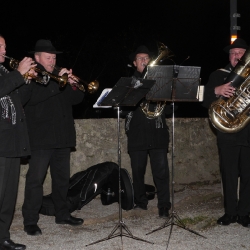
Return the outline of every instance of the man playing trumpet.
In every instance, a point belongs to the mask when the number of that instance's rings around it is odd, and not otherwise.
[[[58,224],[68,224],[74,226],[81,225],[84,220],[71,216],[67,204],[67,197],[70,174],[70,156],[71,148],[76,147],[76,135],[71,107],[83,101],[84,93],[78,89],[71,86],[75,81],[71,78],[72,71],[62,67],[58,75],[68,74],[68,84],[62,87],[59,86],[55,79],[51,77],[46,85],[33,82],[32,87],[32,94],[30,99],[25,108],[31,147],[31,156],[29,160],[29,168],[26,176],[25,193],[24,202],[22,207],[22,211],[24,219],[24,230],[29,235],[38,235],[43,233],[37,224],[39,219],[39,211],[42,205],[43,197],[43,184],[49,165],[52,181],[52,198],[55,210],[55,222]],[[62,53],[56,50],[50,41],[42,39],[37,41],[35,46],[35,50],[29,53],[34,53],[34,57],[37,64],[37,68],[42,71],[46,71],[51,73],[55,72],[54,66],[56,63],[56,55]]]
[[[25,245],[14,243],[10,238],[10,233],[9,231],[14,212],[18,187],[20,167],[20,158],[30,154],[30,148],[25,116],[23,110],[23,105],[26,101],[29,95],[29,91],[30,85],[26,85],[23,75],[27,73],[34,75],[37,74],[30,68],[36,66],[32,58],[26,57],[20,61],[16,69],[10,72],[1,64],[5,61],[6,46],[4,37],[0,34],[0,115],[1,113],[0,122],[0,249],[12,249],[21,250],[26,249]]]

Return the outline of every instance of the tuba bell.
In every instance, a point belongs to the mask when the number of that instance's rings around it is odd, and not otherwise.
[[[225,81],[226,83],[231,81],[231,85],[236,88],[234,95],[228,98],[222,96],[211,104],[209,108],[209,117],[212,124],[215,128],[222,132],[229,133],[234,133],[239,131],[243,129],[250,121],[250,46],[246,51],[233,70],[228,76]]]
[[[157,102],[157,104],[154,111],[149,111],[150,101],[146,101],[141,103],[140,107],[142,111],[148,119],[152,119],[156,118],[161,115],[165,107],[166,103],[167,102],[161,101]],[[157,58],[149,63],[148,66],[151,66],[156,65],[160,63],[165,59],[174,56],[173,52],[166,46],[162,43],[158,43],[159,46],[158,49],[159,52]],[[146,78],[147,74],[147,72],[146,71],[144,78]]]

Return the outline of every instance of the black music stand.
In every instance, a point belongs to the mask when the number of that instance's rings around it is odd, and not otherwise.
[[[167,249],[168,247],[172,231],[174,225],[189,231],[204,238],[207,238],[200,234],[186,227],[184,223],[183,223],[175,210],[174,205],[174,139],[174,109],[175,111],[174,102],[197,102],[199,101],[200,67],[182,66],[173,65],[171,66],[156,66],[148,67],[148,79],[156,79],[156,83],[146,97],[148,100],[155,101],[167,101],[172,102],[172,168],[172,205],[171,212],[169,216],[166,220],[164,224],[158,228],[146,234],[147,235],[171,225],[169,237],[167,243]]]
[[[118,145],[118,160],[119,172],[118,176],[119,186],[119,220],[117,224],[108,236],[102,239],[87,245],[86,246],[92,245],[100,242],[114,238],[120,236],[122,242],[122,236],[124,236],[152,244],[154,243],[134,236],[127,227],[122,219],[121,196],[121,179],[120,175],[121,169],[121,156],[120,133],[120,106],[135,106],[149,91],[155,82],[154,80],[140,79],[126,77],[122,77],[113,88],[109,93],[99,104],[101,106],[114,106],[117,110],[117,123]],[[127,232],[123,233],[123,228]],[[115,233],[118,229],[120,231]]]

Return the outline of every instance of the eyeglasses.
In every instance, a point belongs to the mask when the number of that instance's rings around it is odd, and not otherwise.
[[[244,51],[241,51],[237,52],[228,52],[233,56],[238,56],[236,55],[242,56],[245,52],[246,51],[242,52]]]
[[[149,57],[137,57],[136,60],[141,61],[146,61],[150,59]]]

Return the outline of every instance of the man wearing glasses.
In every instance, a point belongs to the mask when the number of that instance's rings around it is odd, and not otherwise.
[[[146,170],[148,156],[149,154],[153,178],[157,190],[158,208],[159,216],[165,218],[169,216],[169,209],[171,208],[169,186],[169,169],[167,156],[169,141],[169,133],[165,118],[165,110],[158,116],[152,119],[147,118],[140,108],[140,104],[146,100],[143,100],[136,106],[135,111],[129,112],[126,118],[126,131],[128,138],[128,151],[131,161],[132,174],[133,178],[134,198],[135,205],[133,209],[138,209],[147,210],[148,201],[145,188],[144,177]],[[143,78],[146,67],[150,61],[150,60],[153,55],[146,46],[139,46],[136,51],[129,56],[130,61],[132,62],[136,69],[134,73],[133,77],[138,78]],[[156,104],[151,102],[149,109],[150,111],[154,111]]]
[[[217,130],[217,144],[219,151],[220,167],[223,186],[224,202],[224,206],[225,214],[217,220],[217,224],[225,226],[236,222],[245,227],[250,227],[250,219],[248,215],[250,207],[250,201],[249,197],[250,189],[250,166],[249,162],[250,158],[250,125],[247,125],[245,128],[235,133],[223,133]],[[225,67],[214,71],[210,76],[205,88],[204,102],[203,105],[208,108],[209,108],[212,102],[217,100],[220,96],[229,98],[235,94],[235,88],[231,86],[231,82],[225,82],[228,75],[234,68],[245,52],[248,46],[243,39],[238,38],[231,44],[225,47],[224,51],[229,54],[229,64]],[[240,181],[239,200],[237,196],[238,182],[238,177],[240,177]]]

